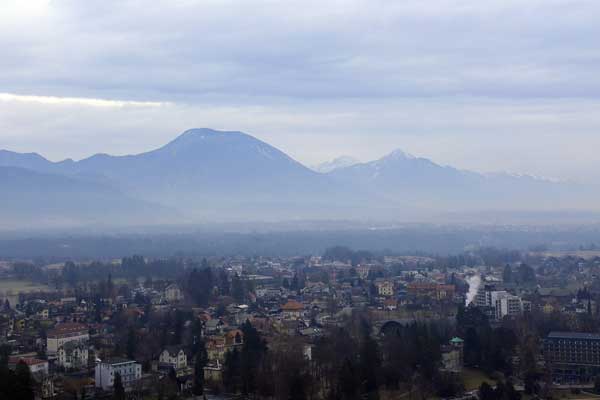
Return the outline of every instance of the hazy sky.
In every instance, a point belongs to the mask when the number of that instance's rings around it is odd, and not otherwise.
[[[200,127],[245,131],[274,145],[308,165],[345,154],[364,160],[375,159],[396,148],[446,164],[482,171],[506,170],[550,177],[600,182],[600,1],[524,0],[281,1],[173,0],[124,1],[94,0],[1,0],[0,5],[0,148],[38,152],[52,159],[82,158],[98,151],[119,154],[145,151],[163,144],[187,128]]]

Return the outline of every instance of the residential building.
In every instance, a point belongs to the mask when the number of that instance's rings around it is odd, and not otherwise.
[[[182,369],[187,367],[187,356],[184,350],[179,346],[169,346],[163,350],[160,354],[159,358],[159,362],[164,365],[169,365],[176,370]]]
[[[48,361],[34,358],[17,356],[10,356],[8,362],[9,368],[15,368],[18,363],[21,362],[25,363],[34,377],[39,376],[44,376],[48,374]]]
[[[592,380],[600,374],[600,334],[572,332],[550,332],[544,341],[544,356],[547,367],[551,370],[554,380],[563,383],[588,382]]]
[[[67,369],[77,369],[87,367],[88,361],[88,345],[83,341],[71,341],[62,345],[59,349],[57,355],[57,365]]]
[[[133,360],[121,359],[115,359],[107,361],[101,361],[96,364],[95,371],[95,386],[104,390],[112,390],[114,383],[115,375],[119,373],[124,387],[126,388],[130,387],[141,378],[141,373],[142,369],[140,364]]]
[[[394,287],[392,282],[387,280],[384,280],[380,281],[376,281],[375,284],[377,290],[377,294],[380,296],[386,297],[390,297],[394,295]]]
[[[183,299],[183,295],[181,290],[177,284],[174,283],[169,285],[165,288],[165,297],[168,302],[177,302],[182,300]]]
[[[297,301],[293,300],[289,300],[288,302],[284,304],[281,308],[284,318],[293,319],[302,317],[303,312],[304,308],[303,304]]]
[[[495,298],[495,303],[496,319],[500,320],[506,316],[512,316],[519,315],[523,313],[523,306],[522,301],[520,297],[516,296],[504,292]]]
[[[52,330],[47,333],[47,355],[56,355],[60,347],[69,342],[74,341],[81,341],[87,343],[89,339],[89,332],[87,326],[79,323],[64,323],[58,325]]]
[[[408,294],[417,297],[430,297],[439,300],[452,299],[456,290],[454,285],[441,284],[433,283],[412,283],[407,286],[407,290]]]

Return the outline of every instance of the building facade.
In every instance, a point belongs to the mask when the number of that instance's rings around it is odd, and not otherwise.
[[[101,388],[104,390],[112,390],[116,374],[120,374],[123,385],[126,389],[130,387],[141,379],[141,373],[142,369],[140,364],[132,360],[120,359],[116,359],[103,362],[101,361],[96,364],[95,371],[95,384],[97,388]]]
[[[57,326],[47,334],[47,355],[56,355],[60,347],[69,342],[76,341],[87,343],[89,339],[89,331],[86,325],[75,323],[64,323]]]
[[[57,365],[66,369],[78,369],[87,367],[88,361],[88,348],[87,343],[80,341],[70,341],[60,347],[57,354]]]
[[[596,334],[572,332],[552,332],[544,339],[544,354],[546,365],[551,369],[554,381],[564,383],[572,383],[589,382],[600,374],[600,335]]]
[[[159,357],[159,362],[165,365],[169,365],[177,370],[182,369],[187,367],[187,356],[185,352],[182,348],[175,346],[171,346],[164,349],[161,353]]]

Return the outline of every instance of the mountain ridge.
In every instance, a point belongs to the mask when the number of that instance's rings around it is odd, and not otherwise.
[[[347,218],[418,218],[430,216],[434,213],[489,209],[549,209],[553,207],[574,208],[593,207],[596,190],[566,183],[541,180],[534,177],[503,174],[486,174],[440,165],[429,159],[412,155],[397,149],[376,160],[333,168],[328,172],[316,172],[295,160],[282,151],[248,134],[237,131],[218,131],[207,128],[188,129],[158,149],[131,155],[96,154],[78,161],[68,159],[53,163],[37,153],[18,153],[0,150],[0,167],[17,167],[40,173],[70,178],[75,188],[87,183],[91,199],[97,199],[100,188],[111,188],[116,196],[111,207],[118,209],[118,196],[179,211],[188,221],[217,220]],[[77,195],[85,200],[85,190]],[[29,176],[33,183],[40,177]],[[45,186],[51,196],[52,187]]]

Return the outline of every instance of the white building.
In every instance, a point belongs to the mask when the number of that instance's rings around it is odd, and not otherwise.
[[[497,298],[495,304],[496,318],[501,319],[506,316],[519,315],[523,313],[523,304],[521,298],[517,296],[511,295],[507,293]]]
[[[95,386],[104,390],[112,390],[114,383],[115,375],[119,373],[124,387],[126,388],[130,387],[141,378],[141,373],[142,369],[140,364],[133,360],[119,359],[115,359],[103,362],[101,361],[96,364],[95,371]]]
[[[89,339],[89,332],[86,325],[75,323],[64,323],[57,326],[47,334],[47,355],[56,355],[61,347],[68,342],[75,341],[87,343]]]
[[[70,341],[60,347],[57,354],[57,365],[67,369],[77,369],[87,367],[88,361],[88,346],[86,342],[80,341]]]
[[[524,312],[524,307],[522,299],[505,291],[494,290],[492,286],[487,286],[479,290],[475,300],[475,305],[479,307],[490,307],[493,312],[491,316],[499,320],[506,316],[520,315]]]
[[[167,364],[172,366],[176,370],[182,369],[187,367],[187,356],[183,349],[179,347],[175,346],[171,346],[164,349],[161,353],[159,357],[159,362],[163,364]]]
[[[177,302],[182,300],[183,299],[183,295],[178,285],[176,284],[171,284],[166,287],[165,292],[165,297],[168,302]]]
[[[394,295],[394,287],[392,282],[385,280],[383,281],[376,281],[375,284],[379,296],[389,297]]]
[[[34,377],[40,376],[44,376],[48,375],[48,361],[34,358],[15,356],[10,356],[8,362],[9,367],[15,368],[18,363],[22,362],[26,364],[29,370]]]

